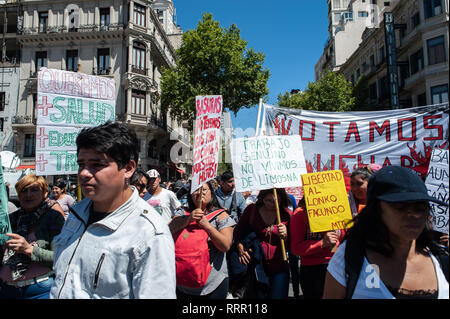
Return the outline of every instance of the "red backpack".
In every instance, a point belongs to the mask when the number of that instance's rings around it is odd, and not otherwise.
[[[175,246],[176,274],[177,286],[182,286],[192,288],[199,288],[205,286],[212,267],[210,263],[209,249],[207,240],[209,236],[207,232],[198,225],[196,221],[193,221],[186,227],[173,235]],[[224,211],[224,209],[219,209],[205,216],[209,222],[210,221]]]

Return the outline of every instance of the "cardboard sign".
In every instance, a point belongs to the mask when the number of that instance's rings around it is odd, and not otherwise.
[[[36,175],[53,175],[76,174],[78,169],[76,153],[76,138],[83,127],[97,126],[106,122],[115,120],[115,106],[116,92],[114,79],[54,69],[40,68],[38,75],[37,118],[36,139]]]
[[[338,170],[327,171],[302,175],[303,188],[306,204],[311,232],[321,232],[347,228],[351,227],[350,222],[352,218],[351,211],[345,186],[343,171]]]
[[[303,152],[301,139],[297,136],[281,136],[261,136],[246,138],[233,139],[232,143],[231,152],[236,191],[241,192],[249,190],[253,191],[274,188],[296,187],[301,186],[301,175],[307,173]]]
[[[429,195],[448,204],[449,202],[449,150],[444,150],[439,148],[435,148],[430,159],[430,163],[425,183],[427,187]],[[429,202],[431,210],[433,230],[448,234],[449,232],[449,209],[448,207],[431,202]]]
[[[6,186],[4,181],[2,165],[0,164],[0,245],[3,245],[10,238],[5,234],[12,233],[9,219],[8,210],[8,199],[6,191]],[[0,157],[0,162],[1,164],[1,155]]]
[[[223,107],[223,100],[221,95],[215,95],[211,96],[196,96],[196,109],[195,134],[193,158],[193,168],[191,192],[192,193],[205,183],[217,176],[219,158],[221,127],[221,118]]]

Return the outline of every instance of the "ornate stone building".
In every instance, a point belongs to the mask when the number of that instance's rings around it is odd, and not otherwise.
[[[42,67],[66,70],[107,77],[115,80],[117,92],[116,109],[116,120],[127,123],[134,128],[140,141],[140,166],[144,169],[157,168],[164,178],[174,177],[182,171],[187,170],[185,166],[175,166],[169,156],[171,147],[181,139],[188,145],[189,135],[168,115],[161,112],[159,101],[160,93],[159,85],[162,69],[175,64],[175,49],[180,42],[182,31],[176,26],[173,18],[174,10],[172,1],[162,0],[153,1],[143,0],[110,0],[98,1],[80,0],[74,1],[52,0],[23,0],[18,2],[20,15],[18,21],[17,39],[21,47],[21,61],[17,111],[12,120],[12,126],[15,138],[15,151],[25,163],[34,164],[36,106],[37,108],[37,71]]]

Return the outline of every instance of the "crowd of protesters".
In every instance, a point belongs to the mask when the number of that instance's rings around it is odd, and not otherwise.
[[[65,180],[57,180],[51,189],[44,178],[32,174],[24,176],[16,185],[20,208],[12,207],[9,215],[12,231],[0,251],[0,298],[101,298],[236,299],[254,298],[287,299],[290,282],[295,296],[307,299],[334,298],[383,298],[434,299],[449,298],[448,269],[448,235],[434,233],[430,227],[430,201],[442,205],[448,205],[428,195],[424,182],[410,169],[394,166],[382,167],[376,164],[355,168],[350,177],[349,199],[354,225],[349,229],[315,233],[311,232],[304,198],[296,199],[283,188],[240,193],[235,190],[233,171],[228,171],[191,192],[190,181],[183,176],[178,181],[163,181],[157,169],[145,171],[138,167],[138,142],[135,132],[126,125],[109,122],[97,127],[83,129],[77,137],[78,179],[83,199],[78,200],[77,189],[67,187]]]

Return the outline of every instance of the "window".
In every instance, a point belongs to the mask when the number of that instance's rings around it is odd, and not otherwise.
[[[442,1],[440,0],[424,0],[424,19],[427,19],[440,14],[442,13]]]
[[[110,23],[110,8],[100,8],[100,26],[102,30],[106,30],[108,27]]]
[[[389,97],[389,85],[387,76],[385,76],[378,80],[379,93],[379,97],[381,101]]]
[[[40,52],[36,52],[36,73],[42,67],[47,67],[47,52],[45,51],[38,51]]]
[[[145,6],[135,3],[134,6],[134,23],[140,26],[146,27],[145,26],[146,8]]]
[[[78,70],[78,50],[67,50],[66,53],[66,70],[71,71],[77,72]]]
[[[146,62],[146,49],[145,45],[139,42],[133,42],[133,46],[132,67],[132,72],[136,73],[145,74],[146,74],[146,68],[145,70]]]
[[[412,16],[411,20],[411,24],[413,29],[420,25],[420,14],[418,11],[416,14]]]
[[[341,7],[340,2],[340,0],[333,0],[333,9],[337,9]]]
[[[335,23],[339,23],[341,17],[341,13],[334,13],[334,21]]]
[[[386,57],[385,47],[383,45],[379,50],[379,64],[383,63],[385,61]]]
[[[444,36],[440,36],[429,40],[427,40],[428,56],[428,65],[431,65],[439,63],[444,62],[446,61],[445,48],[444,40]]]
[[[24,157],[34,157],[35,155],[35,134],[25,134],[24,153]]]
[[[109,49],[107,48],[105,49],[98,49],[97,58],[97,62],[98,74],[109,74],[110,66],[110,56]]]
[[[164,11],[159,9],[156,10],[156,11],[159,22],[162,24],[164,23]]]
[[[373,84],[369,85],[369,99],[372,101],[376,101],[377,99],[377,85],[375,81]]]
[[[368,17],[368,12],[366,11],[359,11],[358,13],[358,17]]]
[[[5,92],[0,92],[0,111],[4,111],[5,109],[6,99]]]
[[[427,105],[426,98],[426,94],[425,92],[421,94],[420,93],[417,97],[417,100],[418,106],[423,106]]]
[[[375,57],[376,56],[372,55],[370,57],[370,66],[373,66],[371,67],[375,66]]]
[[[39,32],[42,33],[46,32],[47,31],[48,17],[48,12],[40,12],[38,13],[39,21]]]
[[[432,104],[436,104],[448,102],[448,84],[443,84],[445,85],[442,85],[431,87],[431,92]]]
[[[421,49],[410,56],[410,65],[411,75],[414,74],[423,69],[424,64],[423,61],[423,49]]]
[[[4,118],[0,118],[0,132],[3,132],[4,130]]]
[[[343,15],[345,22],[349,21],[353,21],[353,12],[344,12]]]
[[[146,95],[145,91],[133,90],[132,89],[131,108],[131,113],[133,114],[146,115]]]

